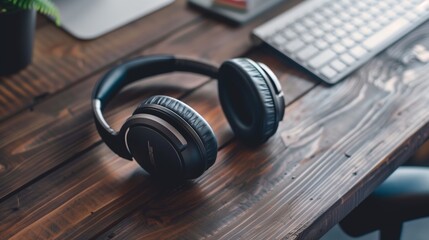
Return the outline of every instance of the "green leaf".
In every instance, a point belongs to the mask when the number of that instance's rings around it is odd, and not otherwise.
[[[0,0],[0,6],[2,5],[1,3],[4,2],[11,4],[16,7],[22,9],[34,9],[39,12],[45,15],[51,16],[55,21],[58,26],[60,23],[60,15],[58,10],[54,4],[49,0]],[[2,7],[1,12],[3,12],[7,10],[7,8],[3,8]]]

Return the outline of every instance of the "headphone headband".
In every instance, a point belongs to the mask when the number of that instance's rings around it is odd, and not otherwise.
[[[100,100],[102,109],[121,89],[127,85],[144,78],[154,76],[159,74],[168,73],[176,71],[195,73],[205,75],[210,77],[217,78],[217,68],[211,65],[204,63],[192,60],[176,58],[170,55],[155,55],[153,56],[149,56],[137,58],[124,63],[108,72],[98,83],[94,90],[93,100],[97,99]]]
[[[103,76],[97,84],[93,92],[92,99],[93,111],[96,126],[101,136],[109,147],[115,148],[117,149],[112,149],[120,156],[128,159],[132,158],[127,150],[122,148],[123,144],[117,144],[118,139],[116,137],[118,134],[106,121],[102,113],[102,111],[109,101],[122,89],[126,86],[134,82],[142,79],[160,74],[173,72],[177,71],[195,73],[205,75],[216,79],[218,75],[218,68],[209,64],[204,63],[192,60],[177,58],[171,55],[155,55],[137,58],[124,63],[113,69]]]

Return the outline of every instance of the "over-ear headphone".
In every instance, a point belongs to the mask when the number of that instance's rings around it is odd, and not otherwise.
[[[97,129],[102,139],[115,153],[124,158],[130,160],[134,159],[150,174],[173,179],[191,179],[199,177],[204,171],[214,164],[217,154],[217,141],[213,131],[205,119],[189,106],[179,100],[166,96],[153,96],[143,101],[126,121],[118,133],[112,129],[105,120],[102,111],[107,104],[122,88],[131,83],[144,78],[175,71],[190,72],[204,75],[218,79],[218,87],[220,102],[226,117],[229,122],[236,137],[249,145],[257,145],[265,142],[276,132],[279,123],[283,118],[285,105],[283,93],[278,80],[272,71],[265,65],[246,58],[240,58],[229,60],[223,63],[219,69],[208,64],[191,60],[181,59],[166,55],[158,55],[138,58],[125,63],[113,69],[101,78],[93,92],[92,100],[93,112]]]

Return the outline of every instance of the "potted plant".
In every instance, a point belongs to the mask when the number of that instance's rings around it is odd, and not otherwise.
[[[31,63],[33,43],[35,27],[35,17],[37,12],[53,17],[59,25],[59,15],[58,11],[54,5],[50,0],[0,0],[0,75],[12,74],[24,68]]]

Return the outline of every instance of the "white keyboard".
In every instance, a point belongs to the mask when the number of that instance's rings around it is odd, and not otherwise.
[[[335,84],[378,53],[427,20],[429,16],[429,0],[308,0],[253,30],[253,35],[258,40],[267,44],[286,57],[292,60],[324,81],[329,84]]]

